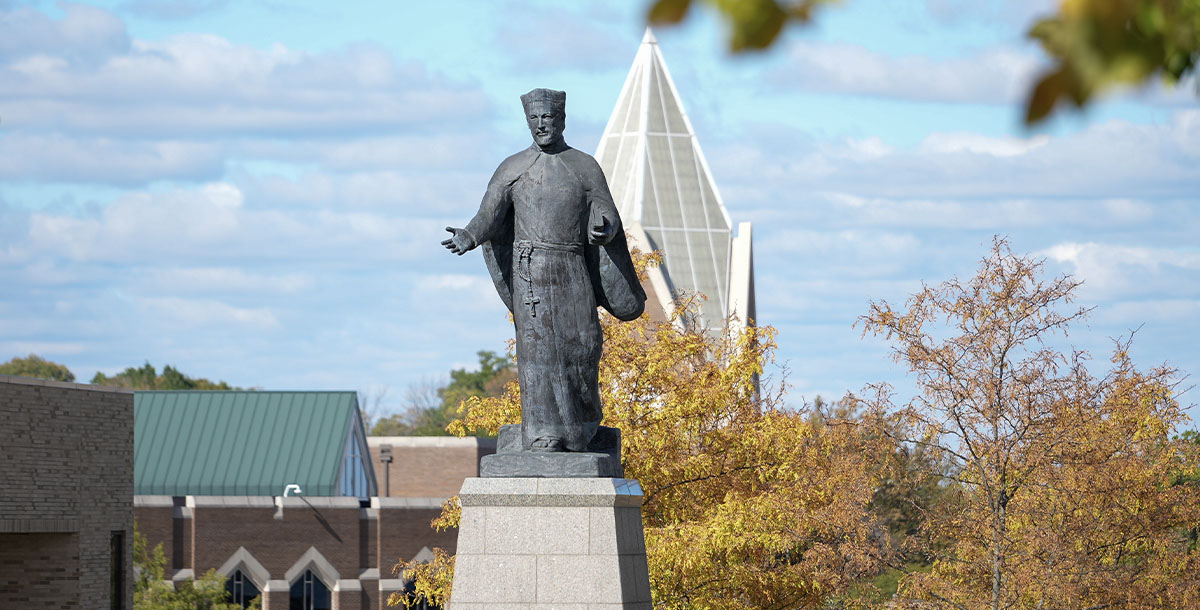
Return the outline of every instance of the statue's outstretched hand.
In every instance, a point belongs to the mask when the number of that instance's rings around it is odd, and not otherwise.
[[[446,231],[451,233],[452,237],[442,241],[441,244],[452,252],[460,256],[465,253],[475,248],[477,245],[471,235],[465,230],[460,228],[446,227]]]

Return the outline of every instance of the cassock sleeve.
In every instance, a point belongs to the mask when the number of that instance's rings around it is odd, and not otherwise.
[[[589,231],[591,227],[604,225],[606,220],[610,230],[606,238],[595,245],[605,245],[622,232],[623,228],[614,202],[601,167],[592,157],[585,155],[581,175],[586,193],[589,209]]]
[[[512,186],[520,175],[520,171],[514,171],[514,155],[500,165],[489,182],[478,211],[465,228],[477,245],[487,242],[500,234],[504,227],[504,221],[512,204],[510,194]]]

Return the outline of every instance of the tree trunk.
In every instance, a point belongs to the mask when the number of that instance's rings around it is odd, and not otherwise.
[[[995,510],[993,532],[992,565],[992,591],[991,610],[999,610],[1001,593],[1003,561],[1003,544],[1006,525],[1006,507],[1008,498],[1005,491],[1001,489]]]

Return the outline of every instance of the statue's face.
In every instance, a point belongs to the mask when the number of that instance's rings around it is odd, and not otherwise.
[[[543,147],[562,141],[562,135],[565,128],[565,112],[551,104],[540,102],[533,102],[526,110],[526,117],[529,128],[536,144]]]

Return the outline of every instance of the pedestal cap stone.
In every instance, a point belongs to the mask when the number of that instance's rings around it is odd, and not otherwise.
[[[619,429],[601,426],[589,444],[586,452],[546,452],[526,451],[522,449],[520,424],[501,426],[497,443],[497,453],[483,457],[480,463],[480,477],[492,478],[622,478],[624,473],[621,461],[621,435]]]

